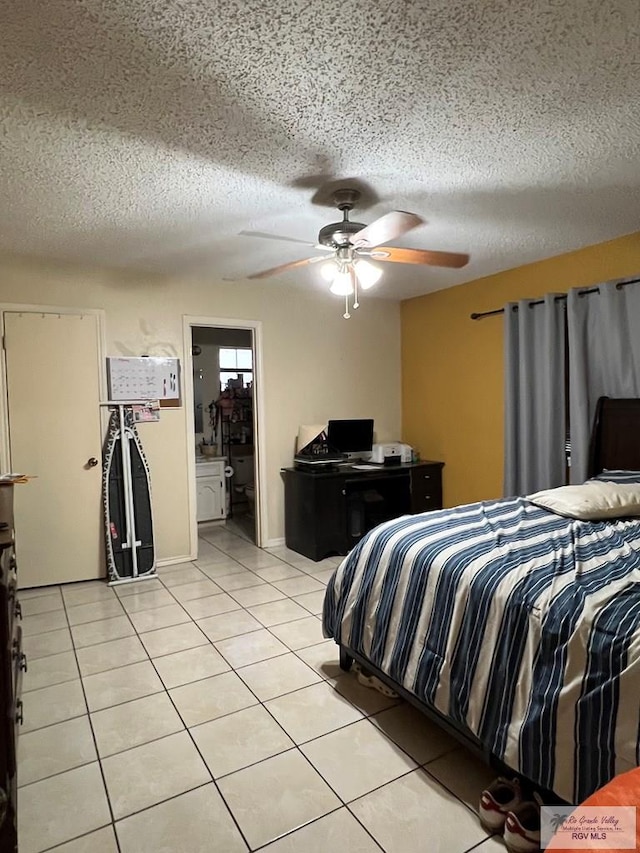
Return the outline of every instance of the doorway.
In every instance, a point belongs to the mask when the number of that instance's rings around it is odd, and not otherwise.
[[[261,422],[260,351],[260,324],[256,322],[224,320],[209,318],[185,318],[185,372],[189,434],[193,436],[193,476],[192,537],[210,525],[221,526],[251,543],[259,545],[262,541],[261,526],[262,512],[260,466]]]

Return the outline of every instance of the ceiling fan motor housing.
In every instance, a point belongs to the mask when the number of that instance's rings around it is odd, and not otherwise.
[[[332,248],[337,248],[349,244],[349,238],[356,234],[366,226],[362,223],[352,222],[348,220],[330,224],[323,227],[320,231],[318,237],[318,244]]]

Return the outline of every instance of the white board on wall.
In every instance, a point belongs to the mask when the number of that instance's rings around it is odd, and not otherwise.
[[[161,406],[174,407],[181,405],[180,388],[180,364],[178,358],[152,357],[111,357],[107,359],[109,390],[109,400],[123,402],[131,400],[159,400]]]

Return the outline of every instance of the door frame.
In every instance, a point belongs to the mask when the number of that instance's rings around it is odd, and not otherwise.
[[[47,305],[20,303],[1,303],[0,305],[0,331],[2,338],[2,345],[0,349],[0,396],[3,411],[0,420],[0,465],[3,471],[11,471],[11,452],[7,371],[6,353],[4,345],[5,329],[5,313],[16,313],[72,315],[75,314],[96,316],[98,329],[97,343],[99,395],[101,402],[107,399],[105,313],[105,309],[52,306]],[[106,422],[104,409],[100,411],[101,441],[104,440]]]
[[[190,533],[192,558],[197,559],[197,545],[198,533],[196,505],[196,466],[192,340],[192,331],[194,327],[212,328],[232,328],[252,331],[254,391],[253,421],[254,439],[254,479],[256,491],[255,520],[255,544],[262,548],[265,538],[267,511],[266,488],[267,480],[265,466],[266,454],[265,439],[263,355],[262,321],[253,320],[183,315],[184,379],[185,402],[188,452],[189,456],[187,465],[191,528]]]

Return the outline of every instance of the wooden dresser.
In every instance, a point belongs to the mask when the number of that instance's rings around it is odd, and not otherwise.
[[[27,669],[26,656],[22,650],[21,611],[17,596],[17,567],[14,549],[13,520],[13,485],[1,485],[0,490],[0,852],[12,853],[17,850],[17,727],[22,721],[22,703],[19,699],[23,672]]]

